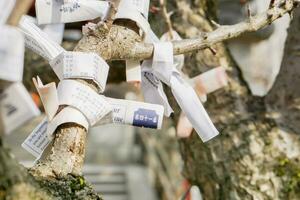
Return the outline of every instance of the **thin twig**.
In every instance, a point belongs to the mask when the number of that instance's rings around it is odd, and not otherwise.
[[[104,21],[106,24],[108,28],[109,29],[110,29],[115,19],[115,16],[118,10],[119,5],[121,0],[113,0],[109,2],[110,6],[108,13]]]
[[[171,41],[173,38],[173,30],[172,23],[170,19],[170,16],[167,11],[166,4],[165,0],[159,0],[162,14],[168,27],[168,31],[170,36]]]

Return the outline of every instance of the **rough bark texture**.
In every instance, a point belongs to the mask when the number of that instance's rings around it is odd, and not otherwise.
[[[203,144],[195,132],[190,138],[180,141],[182,156],[185,162],[184,175],[194,184],[198,185],[202,191],[205,199],[299,199],[300,173],[299,163],[300,143],[298,116],[299,116],[299,101],[297,101],[299,94],[297,86],[299,71],[296,67],[297,51],[299,51],[299,8],[290,29],[285,56],[281,71],[274,88],[266,98],[258,98],[251,95],[234,63],[231,63],[227,70],[230,78],[228,87],[209,96],[205,106],[221,134],[210,142]],[[196,1],[180,0],[176,2],[180,13],[174,17],[175,27],[183,36],[192,37],[210,28],[207,19],[215,17],[215,9],[207,10],[206,4],[213,1],[204,0]],[[219,66],[226,55],[223,44],[214,47],[218,53],[214,57],[208,50],[196,53],[186,59],[186,71],[192,77],[209,68]],[[175,119],[179,112],[176,108]]]

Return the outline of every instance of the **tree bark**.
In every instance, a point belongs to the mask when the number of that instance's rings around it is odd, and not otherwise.
[[[285,55],[280,74],[275,85],[270,93],[265,98],[253,97],[243,80],[239,70],[235,64],[229,60],[229,66],[227,70],[229,77],[229,86],[208,96],[208,101],[205,106],[209,114],[220,132],[220,136],[207,143],[203,144],[195,131],[190,138],[180,140],[181,153],[185,163],[184,174],[192,184],[198,185],[203,193],[204,199],[295,199],[299,198],[300,173],[299,162],[300,149],[299,122],[299,103],[297,99],[299,95],[297,84],[300,71],[296,66],[299,59],[299,19],[300,13],[298,8],[289,32]],[[173,17],[175,28],[184,36],[192,37],[213,28],[207,19],[214,19],[216,11],[214,6],[205,6],[209,3],[212,4],[217,1],[202,0],[198,1],[179,0],[176,5],[180,13]],[[214,47],[218,51],[216,56],[207,50],[192,54],[186,58],[185,71],[192,77],[210,68],[226,63],[228,56],[223,43]],[[177,121],[179,111],[178,106],[175,110],[175,121]],[[174,107],[177,104],[173,102]]]

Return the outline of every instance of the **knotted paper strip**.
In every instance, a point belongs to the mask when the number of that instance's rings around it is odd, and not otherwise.
[[[1,118],[3,122],[4,127],[4,131],[7,135],[28,121],[39,115],[40,115],[40,111],[34,102],[27,90],[22,83],[17,82],[12,84],[1,93],[0,98],[0,102]]]
[[[204,143],[205,142],[211,139],[219,134],[216,128],[215,128],[208,115],[201,103],[197,95],[191,86],[181,77],[179,72],[175,67],[173,61],[173,46],[171,42],[162,42],[158,43],[154,43],[154,51],[152,67],[156,76],[171,88],[171,90],[178,104],[186,115],[200,137]]]
[[[92,80],[96,83],[99,88],[99,92],[104,92],[106,85],[108,75],[109,67],[108,65],[101,57],[94,53],[74,52],[63,52],[49,63],[54,71],[56,73],[60,80],[73,78],[88,79]]]
[[[23,73],[24,51],[24,38],[21,32],[17,29],[13,27],[7,26],[2,26],[0,29],[0,79],[12,82],[15,82],[22,81]]]
[[[38,22],[40,24],[61,23],[65,23],[82,21],[91,20],[99,17],[104,18],[107,13],[109,8],[109,4],[107,1],[91,0],[72,0],[64,1],[58,0],[60,1],[54,0],[36,0],[36,10]]]

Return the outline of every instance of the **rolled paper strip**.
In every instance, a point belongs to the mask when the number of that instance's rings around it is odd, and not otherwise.
[[[50,62],[50,64],[54,71],[56,73],[60,80],[73,78],[88,79],[92,80],[96,83],[99,88],[100,93],[104,92],[106,85],[109,69],[109,65],[101,57],[94,53],[74,52],[68,52],[64,51],[58,56]]]
[[[53,41],[52,40],[49,36],[38,27],[35,25],[31,18],[27,16],[23,16],[20,21],[19,24],[19,28],[21,29],[25,36],[25,43],[26,47],[30,49],[44,58],[49,61],[53,60],[56,57],[62,52],[65,50],[59,45]]]
[[[182,111],[180,114],[180,115],[177,125],[176,130],[177,128],[177,136],[180,138],[186,138],[190,136],[193,130],[193,126],[190,122],[186,116]]]
[[[53,134],[57,128],[59,126],[66,123],[74,123],[80,125],[86,129],[88,132],[89,127],[89,123],[84,115],[78,110],[69,106],[68,106],[61,110],[49,123],[48,121],[47,130],[47,134],[49,138],[53,138]]]
[[[65,23],[82,21],[91,20],[99,17],[104,18],[107,14],[109,8],[109,4],[107,1],[91,0],[69,0],[65,1],[49,0],[36,0],[36,4],[35,4],[38,22],[40,24],[61,23]]]
[[[32,132],[25,140],[22,144],[22,147],[30,153],[37,158],[39,158],[47,147],[50,144],[51,140],[47,135],[47,125],[48,123],[46,117]]]
[[[1,9],[0,16],[0,25],[1,25],[5,24],[14,6],[16,2],[16,0],[1,0],[0,3],[0,11]]]
[[[28,121],[39,115],[40,115],[40,111],[35,104],[33,100],[23,84],[18,82],[12,84],[1,93],[0,99],[0,103],[1,117],[3,124],[5,133],[8,134],[22,125]]]
[[[88,86],[84,85],[84,84],[74,80],[62,80],[59,84],[57,89],[58,93],[59,105],[66,105],[71,106],[77,109],[83,113],[88,120],[90,125],[92,126],[102,119],[107,114],[112,111],[111,105],[107,101],[104,96],[98,94],[92,89]]]
[[[126,100],[120,99],[106,98],[109,103],[111,104],[112,108],[112,118],[106,119],[101,120],[101,121],[95,125],[98,125],[110,123],[124,124],[147,128],[157,129],[161,129],[163,118],[164,109],[163,106],[141,102]]]
[[[200,75],[195,77],[192,81],[194,82],[194,88],[198,95],[201,96],[205,96],[205,95],[213,92],[223,87],[227,86],[228,82],[228,79],[225,68],[223,67],[218,67],[201,74]]]
[[[136,22],[136,23],[141,30],[141,35],[143,35],[145,37],[151,30],[150,24],[149,23],[145,17],[141,14],[131,2],[133,0],[122,0],[119,5],[118,11],[115,17],[115,19],[128,19],[133,21]],[[128,1],[130,1],[130,3],[125,3]]]
[[[24,38],[21,32],[17,29],[13,27],[7,26],[2,26],[0,30],[0,79],[5,80],[11,82],[15,82],[22,81],[23,73],[24,51]]]
[[[55,115],[56,114],[59,107],[59,103],[57,93],[56,86],[54,82],[44,85],[43,84],[39,77],[36,78],[38,79],[33,78],[33,81],[36,88],[38,92],[45,110],[48,120],[52,120]]]
[[[173,30],[170,36],[170,32],[168,32],[164,33],[160,39],[161,42],[176,41],[182,40],[182,39],[179,34],[175,31]],[[174,64],[176,68],[178,71],[182,71],[182,69],[184,65],[184,55],[182,54],[180,55],[174,56]],[[172,38],[171,36],[172,34]]]

